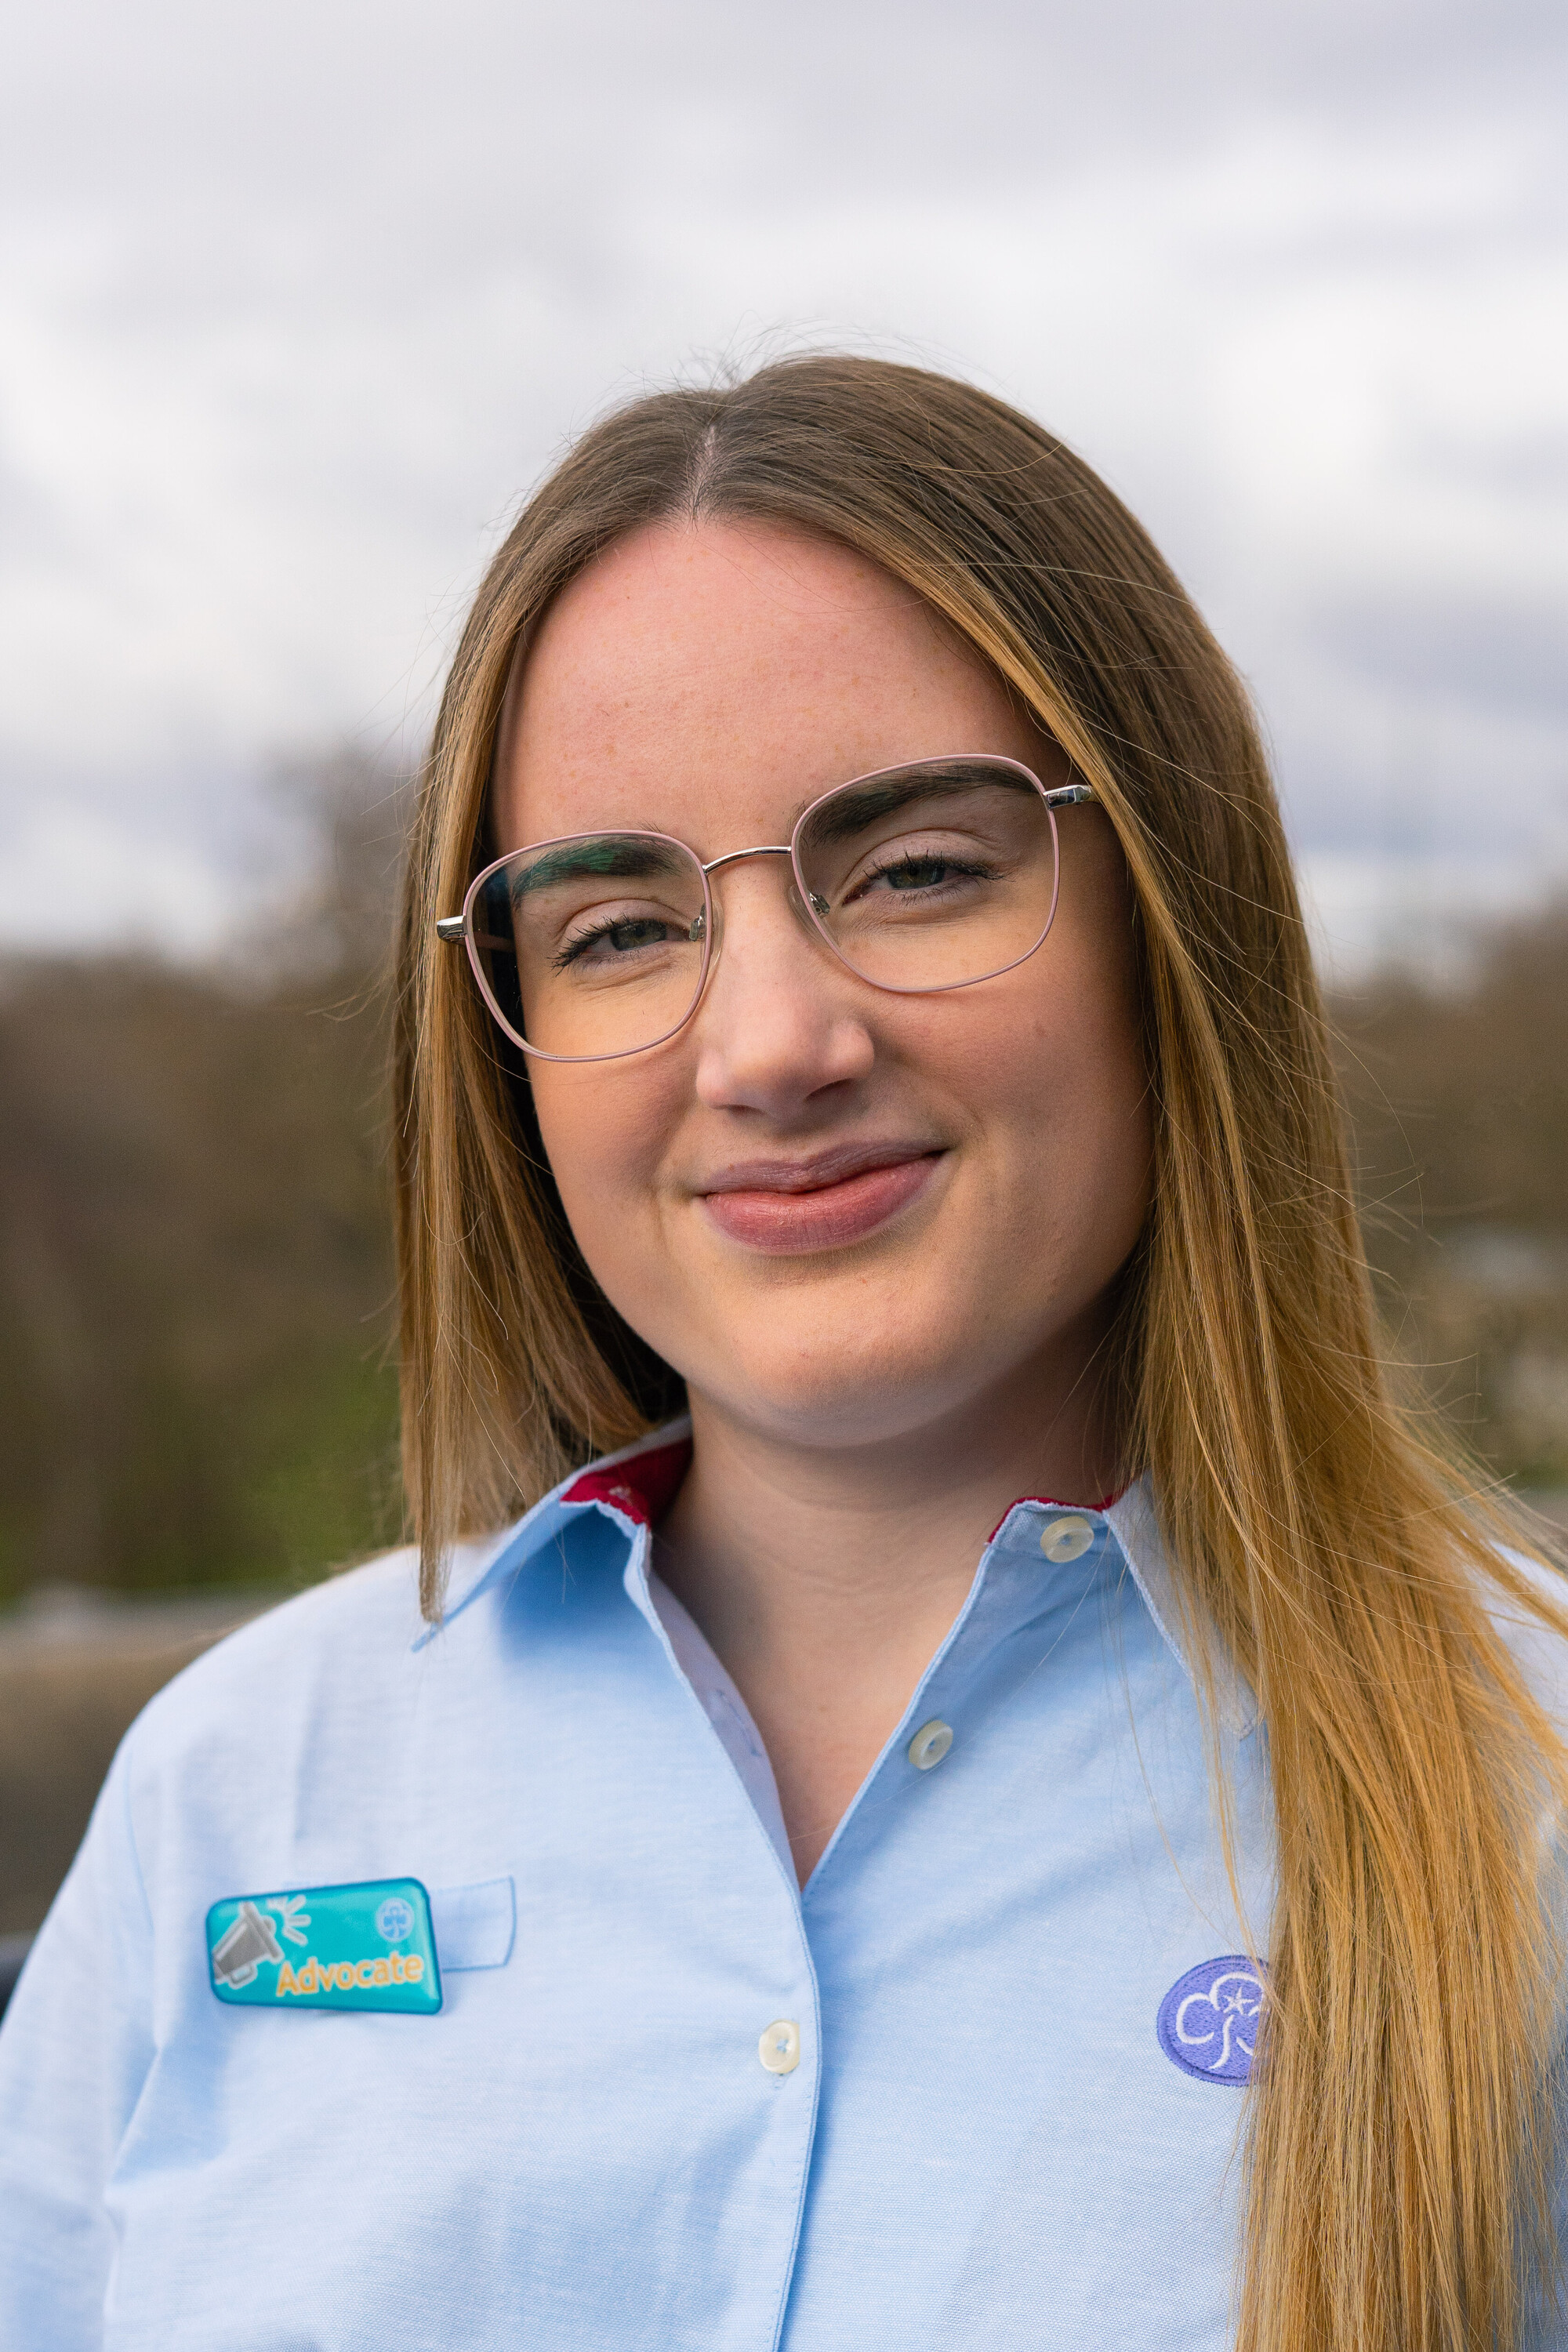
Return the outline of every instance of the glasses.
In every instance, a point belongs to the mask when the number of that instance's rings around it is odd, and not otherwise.
[[[544,841],[494,860],[470,882],[461,914],[437,920],[437,937],[464,944],[485,1003],[506,1034],[527,1054],[556,1062],[619,1058],[667,1042],[693,1017],[719,954],[720,925],[710,877],[721,867],[758,856],[788,858],[795,913],[851,971],[876,988],[894,993],[934,993],[974,984],[1016,967],[1043,943],[1055,915],[1060,877],[1056,809],[1095,799],[1081,782],[1047,790],[1026,766],[1002,757],[957,755],[879,771],[834,788],[804,810],[787,844],[736,850],[704,864],[686,844],[656,831],[593,832]]]

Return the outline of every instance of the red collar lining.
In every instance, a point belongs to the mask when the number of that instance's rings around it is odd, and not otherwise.
[[[994,1540],[1012,1511],[1028,1503],[1043,1507],[1072,1512],[1094,1511],[1101,1514],[1110,1509],[1128,1490],[1128,1484],[1094,1504],[1071,1503],[1054,1497],[1043,1496],[1025,1496],[1016,1498],[1001,1516],[986,1539],[988,1543]]]
[[[690,1438],[683,1438],[614,1464],[583,1472],[563,1494],[562,1502],[572,1505],[605,1504],[643,1525],[653,1527],[669,1507],[689,1466],[692,1450]],[[1013,1510],[1025,1505],[1066,1511],[1107,1511],[1127,1490],[1125,1486],[1094,1504],[1071,1503],[1048,1496],[1024,1496],[1016,1498],[1003,1513],[985,1540],[993,1542]]]
[[[691,1456],[691,1440],[686,1437],[614,1464],[583,1473],[562,1496],[562,1502],[573,1505],[605,1504],[643,1525],[653,1527],[670,1505],[685,1474]]]

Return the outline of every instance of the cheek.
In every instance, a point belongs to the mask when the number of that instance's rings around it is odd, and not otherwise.
[[[1146,1081],[1134,1021],[1120,990],[1100,974],[1068,970],[997,985],[988,1003],[981,992],[967,1003],[951,998],[954,1015],[912,1033],[906,1059],[966,1104],[977,1129],[1031,1133],[1037,1147],[1054,1152],[1097,1130],[1139,1129]]]
[[[594,1272],[599,1273],[597,1261],[641,1203],[651,1205],[655,1173],[665,1146],[669,1123],[660,1088],[648,1086],[647,1070],[639,1071],[636,1086],[611,1065],[585,1070],[557,1065],[541,1065],[532,1075],[534,1106],[543,1148],[570,1223]]]
[[[664,1213],[660,1178],[692,1084],[690,1072],[662,1071],[645,1063],[636,1073],[544,1065],[533,1074],[534,1099],[541,1137],[566,1218],[587,1268],[610,1305],[654,1350],[684,1374],[691,1370],[694,1337],[704,1326],[713,1304],[711,1272],[691,1263],[678,1219],[674,1230]]]
[[[956,1074],[982,1130],[989,1127],[1012,1166],[1017,1214],[1041,1217],[1067,1245],[1083,1253],[1086,1265],[1113,1271],[1132,1246],[1147,1211],[1152,1176],[1152,1127],[1150,1093],[1135,1008],[1118,974],[1093,970],[1053,973],[1050,986],[1022,992],[973,1038]]]

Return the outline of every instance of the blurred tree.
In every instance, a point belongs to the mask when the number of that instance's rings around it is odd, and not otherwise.
[[[346,745],[321,757],[288,761],[272,777],[272,798],[303,835],[303,877],[268,916],[253,924],[237,943],[238,961],[258,977],[286,984],[304,981],[342,984],[349,992],[383,983],[387,976],[405,843],[410,819],[415,780],[406,771]]]
[[[1386,971],[1336,1004],[1342,1081],[1356,1135],[1369,1250],[1381,1276],[1384,1309],[1402,1352],[1422,1368],[1430,1393],[1501,1474],[1540,1486],[1568,1486],[1568,900],[1560,899],[1532,919],[1514,920],[1479,935],[1475,961],[1463,984],[1445,990],[1407,972]]]
[[[289,792],[309,809],[318,848],[310,882],[282,922],[239,943],[221,969],[185,972],[142,958],[16,963],[0,988],[0,1592],[53,1580],[133,1588],[308,1577],[396,1533],[395,1379],[388,1360],[393,1284],[383,1147],[385,958],[407,782],[347,753],[289,778]]]

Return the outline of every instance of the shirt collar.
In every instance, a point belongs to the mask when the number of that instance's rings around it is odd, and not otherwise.
[[[691,1455],[690,1417],[682,1416],[583,1469],[573,1472],[500,1537],[454,1546],[449,1558],[446,1602],[440,1621],[423,1631],[414,1645],[418,1649],[503,1579],[517,1573],[585,1509],[597,1508],[630,1536],[655,1524],[675,1495]]]
[[[584,1511],[595,1508],[613,1519],[631,1540],[655,1525],[675,1495],[691,1456],[691,1423],[684,1415],[567,1477],[499,1538],[453,1549],[447,1603],[440,1624],[425,1629],[414,1645],[418,1648],[504,1578],[517,1573]],[[1023,1497],[1005,1513],[985,1548],[981,1571],[949,1639],[977,1630],[968,1622],[976,1611],[1026,1620],[1042,1607],[1038,1593],[997,1572],[1007,1562],[1027,1559],[1036,1571],[1053,1528],[1081,1521],[1089,1533],[1081,1553],[1112,1537],[1154,1625],[1188,1680],[1195,1681],[1180,1631],[1183,1614],[1146,1477],[1138,1478],[1112,1501],[1095,1507],[1063,1504],[1041,1497]],[[1237,1667],[1221,1656],[1215,1675],[1215,1704],[1224,1727],[1239,1738],[1254,1729],[1259,1716],[1254,1694]]]
[[[1147,1475],[1133,1482],[1104,1512],[1154,1624],[1190,1682],[1197,1684],[1180,1631],[1184,1612],[1154,1507]],[[1253,1687],[1226,1651],[1216,1647],[1213,1673],[1215,1705],[1221,1725],[1237,1738],[1245,1738],[1258,1727],[1259,1711]]]

